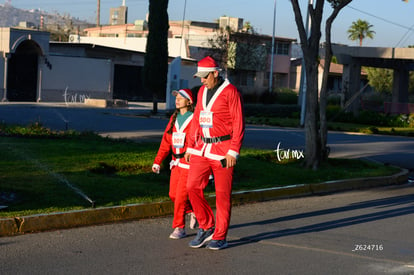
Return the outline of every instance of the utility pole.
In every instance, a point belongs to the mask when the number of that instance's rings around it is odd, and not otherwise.
[[[274,0],[274,6],[273,25],[273,32],[272,37],[271,56],[271,60],[269,78],[269,93],[271,93],[273,89],[273,75],[274,57],[275,38],[275,27],[276,9],[276,0]]]
[[[182,22],[181,36],[180,49],[180,58],[182,55],[182,48],[184,41],[185,43],[184,36],[184,29],[185,17],[186,7],[186,3],[187,1],[185,0],[184,2],[184,6]]]
[[[300,94],[299,98],[301,107],[300,124],[302,126],[304,126],[305,122],[306,106],[306,97],[307,89],[306,84],[307,86],[306,72],[304,59],[304,55],[302,58],[301,74],[300,89],[299,95]],[[309,0],[307,10],[306,20],[306,24],[305,28],[307,39],[309,38],[311,20],[310,22],[309,8],[310,4],[313,8],[313,0]]]
[[[96,24],[98,28],[100,25],[100,0],[97,0],[97,13]]]

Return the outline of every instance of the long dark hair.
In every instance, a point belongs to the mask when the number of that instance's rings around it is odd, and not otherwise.
[[[180,112],[180,109],[176,109],[172,115],[172,119],[171,122],[170,127],[167,132],[168,134],[172,134],[175,122],[179,112]],[[192,103],[186,106],[187,107],[187,111],[192,112],[194,112],[194,108],[195,109],[193,104]]]

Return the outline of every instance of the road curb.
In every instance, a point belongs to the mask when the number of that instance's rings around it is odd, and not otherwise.
[[[98,208],[57,213],[35,215],[0,219],[0,236],[11,236],[21,234],[93,225],[148,218],[158,217],[172,215],[174,211],[174,206],[172,202],[162,202]],[[408,169],[401,169],[401,172],[390,176],[382,177],[362,178],[332,181],[314,184],[302,184],[290,186],[256,190],[235,192],[232,195],[232,204],[235,205],[272,200],[338,192],[359,189],[402,184],[407,182],[409,173]],[[208,201],[214,208],[215,202],[215,196],[209,196]]]
[[[401,172],[395,174],[390,176],[384,177],[378,177],[358,178],[346,180],[340,180],[324,182],[325,183],[310,184],[312,194],[319,194],[337,192],[358,189],[376,187],[398,184],[402,184],[408,182],[409,170],[400,168]]]

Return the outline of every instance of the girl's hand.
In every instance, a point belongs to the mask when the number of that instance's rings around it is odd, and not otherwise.
[[[153,172],[157,174],[161,173],[160,172],[160,165],[157,164],[153,164],[152,169]]]

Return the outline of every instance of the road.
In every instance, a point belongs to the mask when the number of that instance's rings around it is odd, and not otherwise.
[[[103,135],[117,138],[150,139],[159,142],[168,121],[166,117],[162,115],[150,118],[142,116],[151,111],[151,105],[140,103],[131,104],[129,108],[112,108],[102,109],[89,107],[79,104],[55,104],[41,103],[43,104],[0,103],[0,122],[12,123],[26,125],[36,122],[41,122],[44,126],[57,130],[73,129],[80,131],[93,131]],[[414,138],[408,137],[373,135],[365,135],[330,131],[328,135],[328,145],[331,149],[330,157],[351,158],[365,158],[402,167],[414,172]],[[278,147],[285,149],[298,150],[304,150],[305,138],[304,129],[258,126],[247,125],[244,143],[244,147],[254,147],[263,149],[274,150]]]
[[[172,217],[168,217],[47,232],[0,238],[0,274],[251,274],[414,274],[414,222],[414,184],[407,183],[402,185],[317,196],[281,200],[237,206],[233,208],[231,224],[228,239],[230,247],[222,251],[212,251],[205,249],[191,249],[186,245],[196,232],[189,230],[190,237],[179,241],[167,239],[171,229]],[[88,130],[115,137],[127,137],[137,139],[147,138],[158,140],[167,122],[166,118],[145,118],[141,116],[149,110],[139,106],[129,109],[106,109],[28,104],[0,104],[0,122],[26,124],[39,121],[47,127],[59,130],[65,129]],[[400,137],[365,135],[329,132],[329,145],[334,157],[364,157],[393,164],[412,169],[414,139]],[[247,126],[245,146],[274,150],[279,145],[286,149],[302,150],[304,142],[304,129]]]
[[[211,251],[205,248],[191,249],[186,245],[194,237],[195,231],[188,230],[190,237],[180,240],[168,240],[172,218],[168,217],[32,234],[0,238],[0,274],[264,274],[364,274],[414,274],[414,203],[414,185],[408,184],[360,191],[354,191],[335,194],[265,202],[234,207],[228,238],[229,247],[221,251]]]

